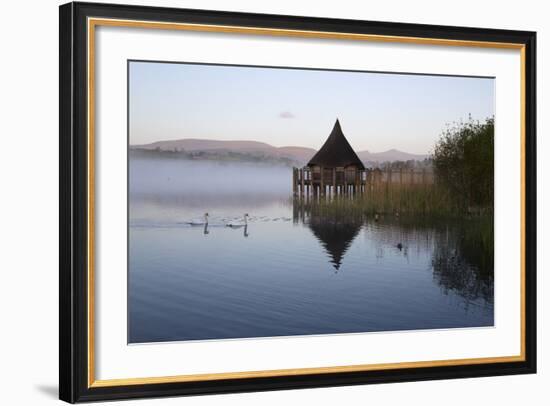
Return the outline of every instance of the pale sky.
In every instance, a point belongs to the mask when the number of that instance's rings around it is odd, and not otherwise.
[[[130,144],[144,144],[156,141],[189,138],[262,141],[275,146],[303,146],[319,149],[332,129],[335,119],[339,118],[344,133],[354,149],[379,152],[394,148],[407,152],[422,154],[429,153],[445,126],[469,118],[483,120],[494,115],[494,79],[397,74],[204,65],[148,62],[129,62],[129,108]]]

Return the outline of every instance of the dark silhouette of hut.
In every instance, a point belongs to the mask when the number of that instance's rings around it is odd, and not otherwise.
[[[361,193],[363,190],[363,185],[365,178],[365,167],[349,143],[342,131],[339,120],[337,119],[329,136],[321,148],[311,159],[303,169],[299,169],[295,168],[294,175],[294,192],[302,194],[317,194],[324,195],[328,191],[329,194],[336,194]],[[304,189],[309,187],[309,191]]]
[[[342,211],[331,211],[327,212],[320,210],[318,206],[306,202],[302,199],[294,199],[293,204],[293,220],[294,224],[303,224],[309,228],[326,253],[330,264],[338,271],[342,264],[345,255],[363,226],[364,220],[361,214]]]
[[[321,244],[329,256],[329,260],[337,272],[340,268],[344,255],[352,244],[362,227],[360,223],[343,221],[340,219],[322,218],[318,219],[312,218],[308,225],[314,235]]]

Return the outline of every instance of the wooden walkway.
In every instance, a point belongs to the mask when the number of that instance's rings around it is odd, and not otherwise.
[[[293,168],[293,194],[296,196],[326,196],[347,195],[351,196],[361,194],[391,185],[399,185],[405,187],[415,185],[428,185],[434,183],[434,177],[433,172],[425,169],[419,170],[410,169],[390,170],[372,169],[358,170],[354,168],[347,169],[343,168],[316,168],[313,170],[308,167],[301,168]]]

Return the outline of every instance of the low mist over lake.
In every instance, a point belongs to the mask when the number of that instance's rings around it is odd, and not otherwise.
[[[292,172],[291,167],[249,163],[240,163],[205,161],[195,161],[171,159],[134,159],[130,160],[130,195],[165,196],[186,196],[233,195],[251,194],[258,195],[266,194],[271,195],[290,195],[292,186],[290,179]]]

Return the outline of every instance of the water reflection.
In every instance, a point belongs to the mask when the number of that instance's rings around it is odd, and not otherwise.
[[[469,303],[481,299],[488,303],[493,303],[494,289],[493,231],[492,222],[487,219],[482,219],[475,221],[471,221],[466,225],[459,226],[456,232],[444,231],[444,238],[440,238],[436,241],[432,259],[433,273],[434,279],[442,288],[445,292],[452,291],[457,292]]]
[[[337,219],[326,219],[312,218],[308,224],[314,235],[321,243],[326,251],[330,256],[330,261],[336,270],[340,269],[344,255],[349,248],[361,229],[361,224],[342,222]]]
[[[273,198],[270,203],[247,200],[238,205],[211,204],[206,198],[200,206],[188,206],[169,197],[154,201],[133,199],[130,206],[129,287],[129,341],[133,343],[146,342],[360,332],[491,326],[493,322],[493,289],[492,222],[477,218],[456,220],[379,216],[378,220],[352,210],[299,204],[291,199]],[[184,221],[199,216],[206,211],[210,214],[209,225],[194,227]],[[228,227],[226,222],[241,219],[244,213],[250,213],[249,223],[239,228]]]
[[[366,240],[370,241],[377,260],[382,261],[401,256],[408,261],[409,255],[422,256],[429,255],[433,279],[446,296],[451,292],[460,296],[468,306],[481,299],[483,306],[492,307],[494,298],[493,221],[491,217],[484,217],[456,219],[398,217],[390,215],[370,217],[352,210],[332,210],[323,205],[318,205],[314,202],[306,202],[295,198],[292,203],[293,207],[293,224],[307,226],[328,255],[329,261],[336,271],[341,269],[348,251],[362,230]]]
[[[329,213],[321,213],[312,206],[297,199],[293,201],[293,220],[294,224],[301,222],[309,227],[315,237],[321,244],[328,255],[330,262],[337,272],[340,268],[345,254],[359,233],[363,225],[363,219],[359,216],[355,216],[336,211]]]

